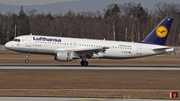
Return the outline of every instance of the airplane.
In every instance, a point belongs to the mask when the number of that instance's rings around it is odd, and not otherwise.
[[[165,46],[166,41],[168,36],[173,19],[169,18],[164,18],[146,37],[145,39],[140,42],[135,42],[113,41],[108,40],[86,39],[79,38],[59,37],[48,36],[34,35],[24,35],[16,37],[11,41],[7,42],[5,45],[6,48],[13,51],[27,53],[25,63],[29,63],[29,55],[32,54],[54,55],[54,59],[58,61],[62,61],[66,62],[71,61],[75,59],[82,59],[81,63],[80,61],[81,66],[88,66],[89,64],[87,60],[87,59],[91,58],[95,58],[118,59],[126,59],[143,57],[161,54],[174,51],[174,48],[169,46]]]

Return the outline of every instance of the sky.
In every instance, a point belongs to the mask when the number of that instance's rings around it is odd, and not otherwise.
[[[0,0],[1,5],[2,4],[15,5],[40,5],[52,3],[62,2],[73,1],[78,1],[76,0]]]
[[[79,1],[77,0],[0,0],[1,5],[2,4],[15,5],[25,5],[23,6],[30,5],[41,5],[53,3],[61,2],[74,1]],[[139,1],[144,2],[146,2],[146,4],[156,2],[158,1],[163,2],[171,2],[169,1],[174,2],[180,2],[180,0],[126,0],[128,1],[135,2]],[[120,1],[122,0],[118,0]]]
[[[30,5],[42,5],[47,4],[60,2],[75,1],[80,1],[78,0],[0,0],[1,5],[2,4],[15,5],[25,5],[23,6]],[[162,2],[180,2],[180,0],[128,0],[126,1],[135,2],[142,2],[146,4],[151,3],[149,4],[157,2],[159,2],[157,1]],[[118,0],[121,1],[125,1],[123,0]]]

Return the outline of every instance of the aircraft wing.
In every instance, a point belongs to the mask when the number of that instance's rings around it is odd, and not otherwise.
[[[58,48],[54,50],[54,53],[58,53],[60,51],[72,51],[77,55],[75,56],[82,57],[83,56],[89,58],[94,57],[98,58],[103,57],[102,53],[103,53],[107,50],[105,49],[109,49],[109,47],[97,47],[93,48],[86,48],[72,49],[68,50],[70,49],[64,49]]]

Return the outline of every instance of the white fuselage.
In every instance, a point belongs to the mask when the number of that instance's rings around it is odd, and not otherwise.
[[[27,35],[18,37],[16,38],[21,40],[20,41],[20,42],[11,41],[6,44],[6,46],[8,49],[20,52],[37,54],[41,54],[56,55],[58,51],[64,51],[69,50],[74,51],[84,49],[90,49],[95,48],[108,47],[108,49],[106,49],[106,51],[95,54],[94,58],[104,58],[117,59],[134,58],[147,56],[160,54],[173,51],[173,48],[170,48],[167,46],[156,45],[139,43],[129,42],[114,41],[100,40],[87,39],[73,38],[56,37],[42,36],[30,35]],[[157,48],[162,48],[162,51],[161,49],[157,50],[152,50]],[[48,39],[42,39],[42,37],[46,37]],[[164,49],[168,47],[170,49]]]

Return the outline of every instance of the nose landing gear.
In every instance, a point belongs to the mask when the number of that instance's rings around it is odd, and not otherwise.
[[[29,58],[30,54],[28,53],[27,52],[25,63],[29,63]]]

